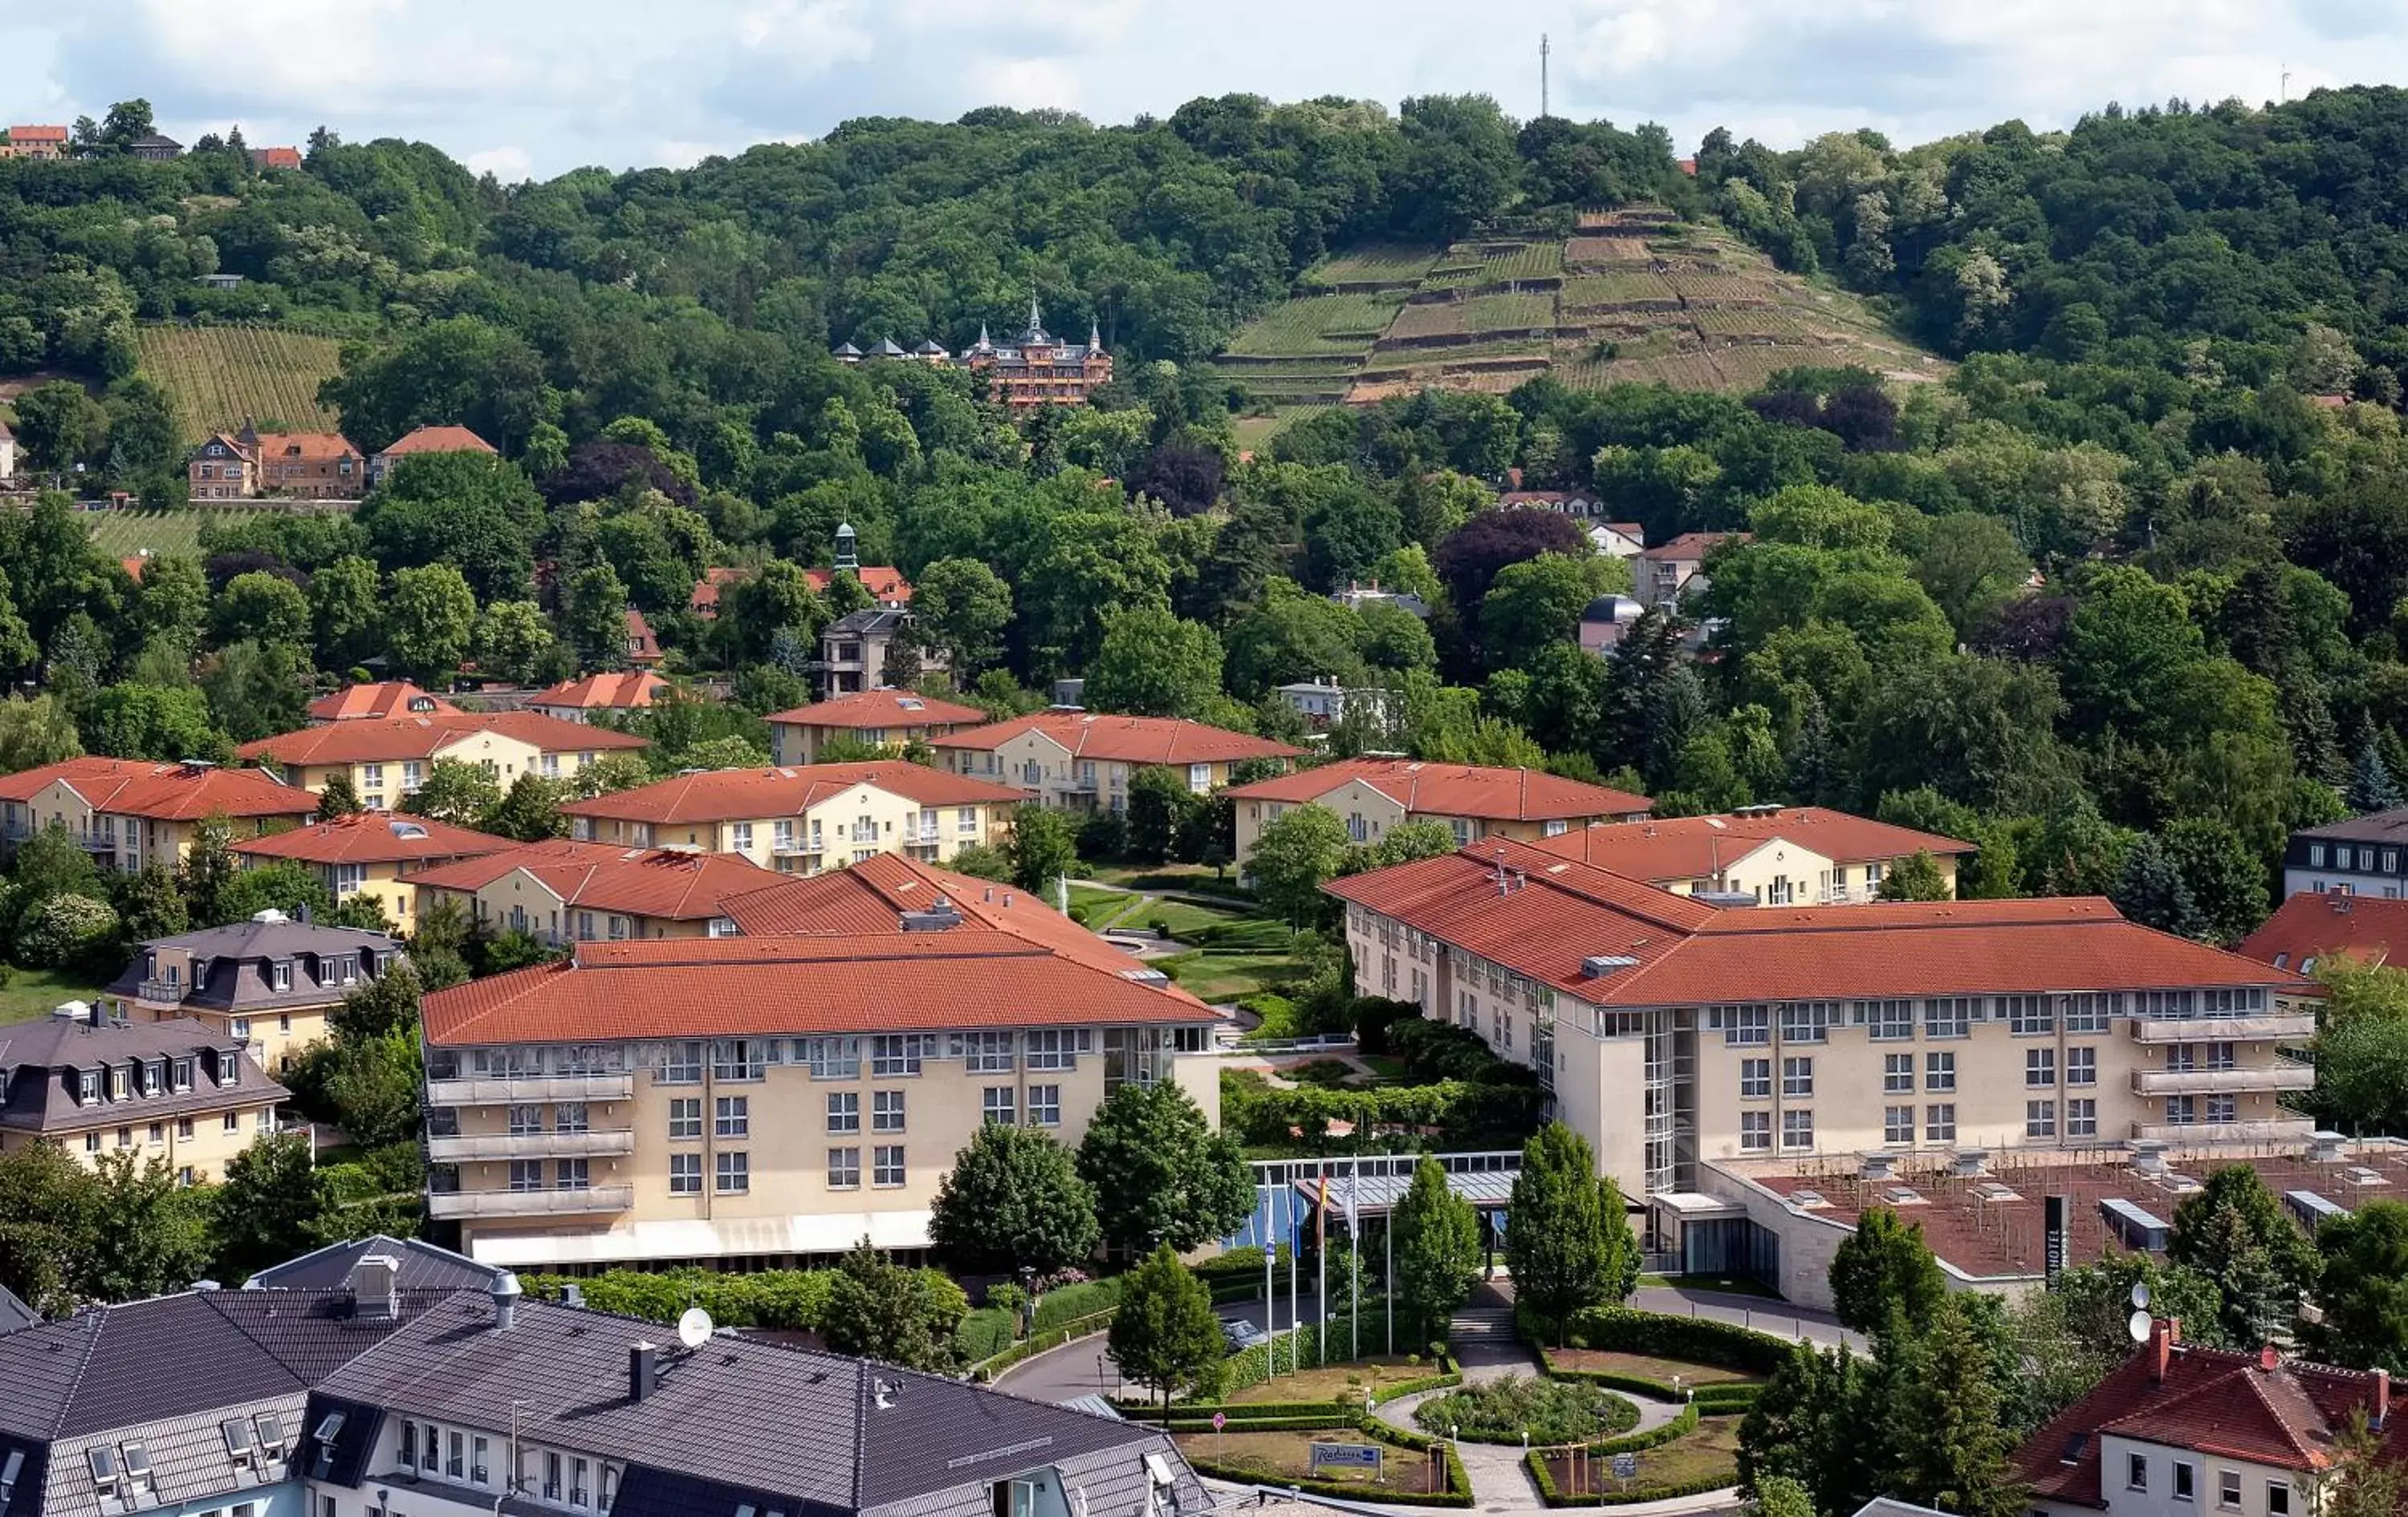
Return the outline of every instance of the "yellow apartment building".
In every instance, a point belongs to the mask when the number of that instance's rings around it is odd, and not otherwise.
[[[986,713],[976,708],[923,695],[911,691],[883,688],[845,694],[769,716],[772,762],[781,766],[813,765],[829,743],[841,738],[878,746],[901,745],[916,740],[930,740],[987,723]]]
[[[327,1017],[353,990],[381,974],[400,958],[399,943],[380,933],[319,924],[269,909],[246,922],[143,942],[121,974],[101,993],[118,1018],[137,1023],[192,1020],[244,1050],[264,1068],[281,1072],[294,1053],[328,1036]]]
[[[37,1141],[51,1143],[91,1167],[109,1154],[129,1154],[140,1162],[161,1159],[182,1184],[210,1183],[222,1178],[228,1160],[278,1125],[278,1107],[291,1093],[267,1076],[251,1053],[221,1030],[187,1017],[130,1023],[108,1018],[97,1007],[70,1002],[46,1019],[0,1027],[0,1152],[15,1152]]]
[[[220,815],[231,823],[236,837],[254,836],[298,824],[315,814],[315,797],[255,769],[231,769],[197,761],[165,763],[85,756],[0,777],[0,838],[11,850],[36,832],[54,826],[64,829],[103,868],[133,873],[152,863],[172,870],[186,857],[200,822]]]
[[[722,907],[723,898],[775,883],[779,877],[740,857],[566,839],[530,843],[426,870],[412,877],[422,912],[444,897],[457,898],[474,921],[494,932],[523,931],[545,944],[651,938],[674,939],[731,935],[736,930]]]
[[[964,845],[1000,842],[1023,794],[999,785],[895,759],[877,762],[691,773],[562,806],[577,839],[638,848],[667,848],[734,855],[768,869],[809,875],[895,852],[931,864],[951,859]]]
[[[318,794],[335,774],[347,774],[365,806],[371,809],[391,809],[420,789],[437,759],[453,760],[478,766],[505,789],[521,774],[571,780],[605,753],[638,751],[650,745],[641,737],[526,711],[431,713],[380,720],[338,721],[254,741],[237,750],[244,759],[281,774],[290,785]]]
[[[1824,808],[1764,805],[1718,815],[1646,820],[1634,826],[1582,828],[1538,841],[1550,852],[1685,895],[1747,896],[1759,905],[1849,905],[1874,900],[1888,872],[1918,852],[1931,855],[1951,896],[1956,893],[1960,866],[1975,852],[1975,845]]]
[[[1373,845],[1408,820],[1433,821],[1448,826],[1459,847],[1494,836],[1526,842],[1646,815],[1653,803],[1643,796],[1525,768],[1429,763],[1399,758],[1355,758],[1322,765],[1234,787],[1237,858],[1241,876],[1264,828],[1296,806],[1318,805],[1341,818],[1351,841]]]
[[[519,847],[515,841],[423,817],[367,811],[328,820],[238,843],[232,850],[248,867],[290,861],[312,871],[339,903],[361,894],[376,901],[387,919],[408,931],[418,919],[416,875],[432,868]]]
[[[1229,784],[1233,766],[1249,760],[1293,760],[1301,751],[1278,742],[1184,720],[1098,714],[1077,710],[1053,710],[951,733],[930,738],[941,765],[950,771],[1016,788],[1028,799],[1061,809],[1125,810],[1129,780],[1140,767],[1166,766],[1183,776],[1192,793],[1201,795]]]

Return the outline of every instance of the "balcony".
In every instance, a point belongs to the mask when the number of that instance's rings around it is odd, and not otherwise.
[[[151,978],[138,980],[135,997],[141,1002],[167,1005],[179,1005],[190,992],[190,988],[179,980]]]
[[[492,1076],[429,1080],[426,1099],[433,1108],[557,1101],[613,1101],[632,1098],[634,1079],[630,1074],[552,1075]]]
[[[437,1219],[477,1219],[530,1217],[624,1212],[632,1206],[632,1186],[619,1185],[588,1188],[443,1192],[428,1194],[429,1215]]]
[[[2133,1123],[2130,1129],[2133,1138],[2161,1140],[2179,1147],[2247,1142],[2276,1142],[2307,1141],[2318,1127],[2314,1120],[2287,1116],[2275,1120],[2211,1124],[2202,1123],[2183,1124]]]
[[[2131,1071],[2131,1087],[2135,1095],[2153,1097],[2172,1095],[2267,1091],[2297,1091],[2313,1089],[2315,1081],[2313,1066],[2286,1063],[2243,1067],[2152,1070],[2139,1069]]]
[[[597,1129],[581,1132],[555,1131],[434,1136],[427,1140],[429,1160],[440,1164],[531,1158],[621,1156],[633,1152],[633,1135],[631,1129]]]
[[[821,837],[815,836],[804,840],[789,836],[773,839],[771,852],[778,856],[808,856],[824,852]]]
[[[2287,1013],[2243,1017],[2134,1020],[2129,1023],[2134,1040],[2145,1044],[2215,1041],[2243,1041],[2307,1040],[2315,1035],[2315,1017],[2311,1013]]]

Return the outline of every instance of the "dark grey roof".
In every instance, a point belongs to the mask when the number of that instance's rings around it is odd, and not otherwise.
[[[835,356],[842,356],[857,357],[862,356],[861,350],[847,341],[839,344],[832,351]]]
[[[983,1512],[986,1482],[1040,1467],[1092,1463],[1141,1480],[1143,1455],[1160,1453],[1199,1504],[1201,1493],[1162,1433],[954,1381],[746,1337],[721,1335],[688,1352],[664,1325],[525,1298],[509,1330],[496,1330],[490,1303],[465,1292],[423,1313],[322,1382],[322,1396],[490,1428],[516,1427],[523,1438],[630,1464],[624,1500],[645,1489],[652,1494],[628,1511],[731,1510],[723,1495],[785,1510],[862,1511],[909,1503],[914,1510]],[[655,1391],[638,1402],[628,1395],[628,1351],[638,1339],[663,1345]]]
[[[283,958],[305,954],[331,954],[369,949],[390,951],[397,945],[388,934],[306,922],[276,914],[272,920],[251,920],[143,942],[143,948],[181,948],[208,958]]]
[[[836,620],[827,628],[827,633],[869,636],[895,632],[910,620],[910,611],[889,608],[876,607],[856,610]]]
[[[396,1239],[380,1234],[367,1238],[335,1243],[261,1271],[245,1283],[251,1289],[337,1289],[345,1286],[360,1259],[370,1254],[385,1254],[399,1261],[396,1284],[403,1289],[451,1289],[489,1290],[506,1271],[417,1238]]]
[[[924,356],[945,356],[948,351],[932,339],[924,339],[912,350],[915,354]]]
[[[2302,829],[2294,836],[2302,837],[2395,844],[2408,838],[2408,807],[2372,813],[2324,825]]]
[[[4,1285],[0,1285],[0,1333],[7,1333],[41,1321],[39,1314]]]
[[[246,922],[144,942],[104,993],[136,999],[161,949],[189,952],[194,971],[180,1004],[234,1013],[335,1004],[372,973],[380,957],[399,952],[397,941],[381,933],[281,919]],[[294,965],[288,990],[275,990],[268,966],[282,961]]]
[[[152,1023],[90,1022],[56,1016],[0,1028],[0,1128],[25,1132],[62,1133],[124,1125],[282,1102],[291,1095],[224,1035],[194,1019],[179,1017]],[[110,1080],[104,1075],[99,1101],[80,1101],[80,1073],[126,1068],[128,1095],[112,1099]],[[193,1081],[183,1090],[175,1089],[173,1061],[186,1057],[195,1059]],[[142,1069],[144,1065],[156,1065],[158,1095],[143,1095]]]
[[[882,338],[870,351],[872,355],[883,357],[897,357],[905,355],[905,351],[889,336]]]

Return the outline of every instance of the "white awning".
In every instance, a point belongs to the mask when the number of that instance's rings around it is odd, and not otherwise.
[[[931,1211],[920,1209],[715,1220],[672,1220],[643,1222],[603,1232],[487,1234],[474,1238],[467,1252],[476,1262],[512,1268],[737,1257],[843,1253],[867,1237],[876,1248],[893,1251],[928,1248]]]
[[[1650,1204],[1658,1209],[1687,1221],[1698,1221],[1744,1216],[1746,1208],[1739,1203],[1701,1193],[1663,1192],[1649,1197]]]

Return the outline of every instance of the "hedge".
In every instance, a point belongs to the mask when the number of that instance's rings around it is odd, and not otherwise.
[[[1223,1082],[1223,1126],[1242,1143],[1262,1146],[1293,1145],[1292,1129],[1301,1129],[1309,1141],[1322,1138],[1332,1122],[1352,1123],[1359,1135],[1380,1128],[1441,1129],[1450,1140],[1527,1130],[1534,1126],[1541,1095],[1535,1086],[1450,1079],[1427,1083],[1362,1087],[1274,1086],[1248,1071],[1230,1070]]]
[[[1306,1324],[1237,1353],[1223,1363],[1220,1393],[1226,1395],[1250,1387],[1270,1378],[1270,1352],[1277,1349],[1283,1366],[1294,1362],[1318,1367],[1325,1363],[1319,1324]],[[1363,1309],[1371,1314],[1362,1326],[1366,1351],[1376,1353],[1394,1353],[1393,1344],[1385,1344],[1386,1319],[1383,1297],[1364,1301]],[[1352,1343],[1352,1317],[1339,1317],[1327,1323],[1328,1341],[1333,1344]]]
[[[1173,1403],[1169,1414],[1172,1420],[1209,1418],[1216,1412],[1226,1415],[1233,1425],[1243,1420],[1270,1417],[1329,1416],[1334,1409],[1351,1413],[1360,1405],[1361,1396],[1352,1395],[1317,1400]],[[1421,1392],[1453,1387],[1463,1383],[1460,1373],[1439,1372],[1378,1387],[1373,1394],[1374,1406]],[[1159,1404],[1125,1397],[1119,1405],[1134,1420],[1160,1420]]]
[[[1006,1369],[1036,1354],[1060,1346],[1086,1334],[1102,1330],[1110,1325],[1113,1312],[1108,1309],[1034,1333],[1027,1338],[971,1367],[968,1373],[970,1379],[990,1382]]]
[[[1197,1473],[1237,1483],[1291,1489],[1301,1493],[1384,1505],[1467,1508],[1474,1504],[1469,1481],[1456,1451],[1450,1444],[1441,1447],[1449,1489],[1438,1495],[1366,1487],[1358,1483],[1307,1480],[1265,1480],[1260,1472],[1220,1466],[1187,1450],[1188,1463]],[[1324,1419],[1318,1426],[1332,1431],[1349,1431],[1384,1444],[1417,1453],[1426,1453],[1434,1441],[1367,1417],[1350,1422]]]
[[[1657,1427],[1588,1444],[1591,1453],[1604,1454],[1636,1452],[1667,1443],[1696,1429],[1700,1416],[1699,1409],[1693,1403],[1684,1405],[1672,1420]]]
[[[1625,1372],[1570,1368],[1560,1366],[1543,1348],[1541,1352],[1543,1371],[1553,1379],[1588,1383],[1669,1401],[1692,1401],[1710,1414],[1745,1410],[1752,1407],[1762,1387],[1757,1383],[1720,1382],[1675,1387],[1669,1382]]]
[[[1546,1463],[1546,1451],[1532,1449],[1524,1457],[1545,1505],[1552,1507],[1578,1507],[1631,1505],[1729,1489],[1736,1484],[1736,1479],[1727,1481],[1708,1475],[1668,1486],[1651,1484],[1642,1481],[1630,1489],[1567,1496],[1555,1485]]]
[[[1119,1277],[1057,1287],[1046,1294],[1037,1304],[1032,1328],[1040,1331],[1075,1320],[1109,1312],[1117,1305],[1120,1288]]]
[[[1770,1377],[1787,1362],[1796,1347],[1789,1339],[1711,1319],[1663,1314],[1611,1306],[1588,1308],[1573,1314],[1566,1333],[1571,1346],[1684,1360]]]
[[[955,1339],[964,1360],[972,1363],[983,1361],[1011,1346],[1016,1324],[1012,1312],[997,1308],[982,1308],[972,1310],[965,1316],[956,1331]]]

